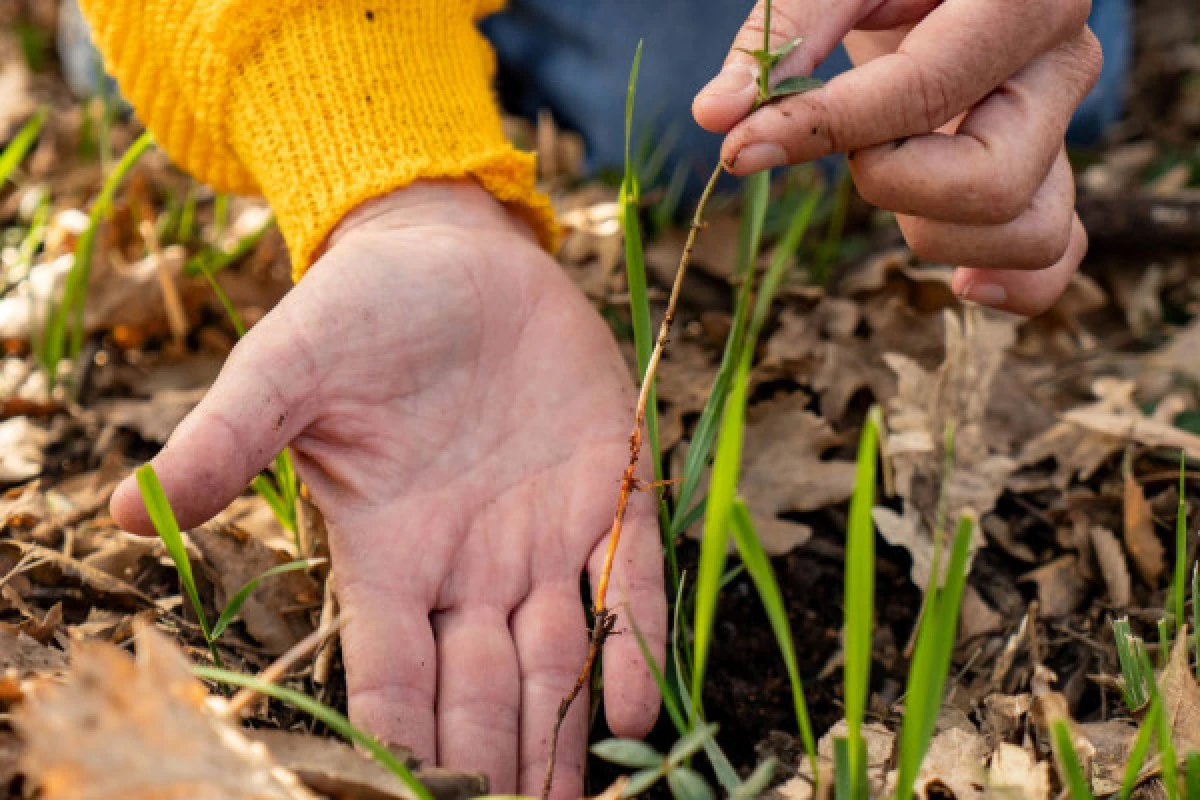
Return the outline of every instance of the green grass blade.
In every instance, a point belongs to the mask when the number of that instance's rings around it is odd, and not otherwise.
[[[753,269],[761,243],[770,193],[770,174],[765,171],[747,177],[744,183],[739,238],[735,271],[741,282],[737,292],[731,330],[713,386],[692,435],[685,461],[683,479],[670,529],[671,538],[681,535],[693,522],[691,504],[705,471],[729,390],[742,350],[742,343],[753,294]]]
[[[1192,752],[1186,756],[1185,765],[1185,796],[1191,800],[1196,798],[1200,798],[1200,753]]]
[[[851,500],[847,534],[846,555],[843,650],[844,654],[845,710],[848,727],[848,746],[850,774],[856,778],[859,772],[858,757],[862,740],[861,733],[869,693],[873,620],[875,555],[875,532],[872,514],[875,496],[877,451],[881,417],[879,410],[875,407],[868,416],[859,445],[854,493]]]
[[[1200,564],[1194,564],[1192,572],[1191,592],[1192,596],[1192,619],[1193,625],[1192,630],[1197,637],[1197,641],[1200,642]],[[1200,644],[1198,644],[1197,649],[1198,650],[1196,662],[1196,678],[1200,682]]]
[[[299,692],[250,676],[240,674],[217,668],[197,666],[192,669],[197,677],[225,684],[247,688],[286,703],[310,715],[347,740],[367,751],[385,768],[405,784],[419,800],[434,800],[433,795],[416,777],[408,767],[376,739],[357,728],[342,714],[312,698]]]
[[[183,272],[190,277],[200,276],[205,270],[215,275],[244,258],[258,245],[275,223],[274,217],[270,214],[261,227],[248,233],[242,237],[228,250],[211,247],[191,257],[185,266]]]
[[[1128,618],[1124,617],[1113,621],[1112,625],[1115,645],[1122,674],[1122,688],[1125,702],[1130,711],[1135,711],[1141,708],[1147,700],[1145,675],[1141,661],[1136,650],[1135,638],[1131,632]]]
[[[201,261],[198,265],[199,272],[203,275],[221,304],[239,339],[245,336],[247,329],[242,319],[227,294],[216,279],[207,262]]]
[[[675,690],[668,682],[665,674],[655,658],[644,635],[632,613],[627,612],[625,616],[628,621],[644,660],[650,670],[655,682],[659,689],[664,706],[677,731],[681,736],[688,731],[688,725]]]
[[[110,213],[118,188],[139,160],[155,144],[148,131],[138,138],[107,177],[101,191],[90,211],[88,225],[77,241],[72,266],[67,276],[61,301],[47,314],[46,327],[43,333],[45,368],[52,385],[56,383],[58,365],[64,356],[75,358],[81,349],[85,333],[83,321],[87,294],[99,225]],[[68,319],[71,323],[71,339],[67,341]]]
[[[197,590],[191,563],[182,536],[182,532],[160,482],[151,464],[147,463],[136,470],[136,478],[142,499],[150,519],[176,567],[184,592],[193,608],[216,664],[220,666],[221,662],[214,644],[214,637]]]
[[[17,168],[24,160],[35,145],[46,120],[48,111],[44,108],[40,108],[21,128],[0,153],[0,188],[6,183]]]
[[[912,797],[914,782],[932,739],[953,654],[963,595],[965,591],[970,545],[974,531],[974,519],[965,516],[960,520],[952,546],[945,586],[938,588],[936,576],[930,585],[928,601],[920,621],[912,664],[909,671],[896,786],[896,800],[908,800]]]
[[[789,676],[797,725],[815,776],[819,777],[815,738],[812,729],[785,604],[773,568],[757,534],[748,507],[739,499],[734,503],[732,515],[733,532],[739,553],[755,585],[775,636]]]
[[[723,415],[721,428],[717,443],[706,509],[697,578],[693,632],[694,648],[692,686],[692,717],[700,717],[701,698],[716,612],[716,607],[726,560],[732,510],[740,469],[748,388],[751,353],[744,351]]]
[[[627,282],[630,295],[630,309],[638,366],[639,384],[644,382],[655,341],[649,303],[643,240],[639,215],[640,188],[637,173],[631,161],[632,127],[637,83],[640,67],[643,44],[639,42],[632,64],[628,83],[625,110],[625,163],[620,198]],[[661,481],[663,477],[656,387],[652,384],[649,390],[646,407],[646,427],[656,481]],[[664,549],[673,583],[678,583],[678,562],[673,536],[669,535],[669,520],[665,504],[660,503],[660,526],[664,540]]]
[[[1086,779],[1071,737],[1071,733],[1065,720],[1059,719],[1051,723],[1052,743],[1055,756],[1063,775],[1064,782],[1072,800],[1095,800]]]
[[[1161,702],[1155,699],[1143,721],[1128,755],[1119,796],[1119,800],[1128,800],[1137,784],[1137,778],[1149,752],[1149,749],[1158,727],[1158,717],[1162,712]]]
[[[275,566],[265,571],[248,582],[229,600],[212,629],[211,635],[214,640],[219,639],[229,625],[240,611],[248,598],[258,587],[263,580],[269,578],[295,571],[306,570],[323,563],[325,559],[303,559]]]
[[[1186,455],[1181,451],[1180,456],[1177,518],[1176,523],[1176,550],[1173,594],[1174,604],[1174,624],[1177,631],[1184,623],[1187,571],[1187,549],[1186,482]]]
[[[747,337],[752,346],[757,346],[757,340],[764,326],[775,296],[787,277],[799,246],[808,228],[821,197],[820,189],[814,188],[807,193],[801,206],[792,218],[784,235],[776,247],[766,272],[760,285]]]

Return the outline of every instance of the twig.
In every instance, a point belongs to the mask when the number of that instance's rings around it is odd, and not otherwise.
[[[319,647],[331,636],[337,633],[349,619],[348,615],[343,615],[322,626],[296,644],[257,676],[259,680],[269,683],[275,683],[297,663]],[[224,711],[225,716],[236,717],[258,697],[258,691],[243,687],[229,702]]]
[[[329,681],[338,640],[336,636],[331,636],[317,649],[314,660],[312,681],[318,692],[318,697],[323,702],[328,702]],[[331,570],[325,578],[324,598],[319,625],[322,629],[332,625],[338,614],[338,601],[334,590],[333,575]]]
[[[699,231],[704,227],[703,214],[724,167],[719,163],[711,175],[698,202],[682,254],[655,345],[643,376],[636,408],[633,430],[629,439],[630,457],[621,481],[619,496],[602,569],[594,594],[594,620],[587,658],[575,685],[560,704],[551,741],[551,747],[542,790],[542,799],[547,800],[551,789],[561,728],[571,706],[584,686],[588,684],[592,668],[605,640],[615,625],[616,615],[607,609],[606,596],[630,496],[638,484],[635,474],[643,442],[643,432],[649,396],[671,327],[684,280]]]

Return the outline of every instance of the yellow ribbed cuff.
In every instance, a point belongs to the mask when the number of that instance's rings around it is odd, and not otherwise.
[[[516,150],[505,138],[490,87],[493,70],[493,53],[467,13],[437,3],[339,2],[315,3],[283,18],[269,39],[244,55],[231,78],[228,129],[233,148],[273,207],[290,248],[297,280],[309,265],[332,230],[343,217],[361,203],[419,179],[472,178],[528,221],[547,250],[556,248],[558,233],[549,201],[535,189],[536,168],[533,156]]]

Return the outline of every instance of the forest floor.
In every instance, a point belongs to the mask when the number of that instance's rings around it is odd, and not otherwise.
[[[1062,700],[1090,744],[1094,787],[1114,791],[1134,730],[1122,697],[1111,623],[1123,616],[1152,644],[1173,570],[1180,452],[1187,457],[1188,565],[1196,560],[1200,475],[1200,23],[1187,0],[1140,2],[1129,114],[1101,149],[1072,153],[1092,249],[1082,271],[1050,313],[1028,321],[961,306],[949,288],[950,269],[917,261],[904,247],[893,220],[832,187],[792,279],[780,293],[752,378],[741,488],[779,577],[818,734],[842,719],[840,653],[845,533],[856,443],[869,407],[879,404],[889,420],[879,507],[878,598],[869,718],[889,753],[934,543],[927,524],[937,513],[945,477],[952,505],[981,513],[946,707],[925,784],[928,796],[977,797],[984,791],[963,764],[1027,755],[1026,795],[1047,797],[1054,778],[1036,709]],[[208,282],[188,266],[207,258],[234,307],[252,325],[290,286],[287,254],[262,201],[216,198],[150,150],[126,180],[97,239],[80,356],[53,387],[39,364],[47,299],[60,290],[108,168],[141,131],[97,102],[79,104],[63,83],[52,48],[51,2],[0,7],[0,149],[40,107],[49,111],[37,142],[0,191],[0,703],[0,783],[11,796],[72,797],[81,784],[132,797],[142,774],[163,781],[211,769],[232,797],[272,763],[290,769],[320,797],[406,797],[391,778],[331,738],[326,728],[280,702],[253,704],[242,713],[248,735],[266,742],[270,756],[229,755],[174,648],[201,663],[208,652],[162,542],[125,534],[108,517],[107,500],[118,481],[157,450],[215,377],[237,336]],[[742,574],[727,584],[719,607],[705,702],[732,763],[746,770],[768,754],[781,759],[777,793],[794,800],[805,794],[787,779],[802,770],[787,673],[753,584]],[[734,198],[714,204],[659,377],[664,462],[677,470],[713,380],[729,325],[738,209]],[[579,143],[545,122],[512,126],[542,153],[548,188],[569,231],[561,263],[611,323],[633,364],[615,186],[576,178]],[[259,496],[248,492],[215,521],[187,536],[202,598],[213,617],[249,578],[297,556],[293,537]],[[228,668],[257,674],[315,630],[329,606],[321,566],[272,578],[252,594],[219,645]],[[346,698],[335,638],[289,670],[284,683],[338,707]],[[662,309],[686,229],[665,225],[647,247],[653,300]],[[1200,688],[1191,683],[1175,702],[1176,735],[1200,744]],[[172,640],[136,663],[112,656],[148,624]],[[949,476],[919,443],[939,441],[947,422],[956,430],[956,464]],[[299,523],[307,555],[322,555],[321,515],[302,499]],[[424,773],[441,799],[477,792],[470,777]],[[618,773],[597,761],[588,788],[599,793]],[[41,247],[24,248],[42,206],[46,222]],[[163,767],[175,747],[193,748],[185,766]],[[672,732],[664,719],[650,741],[669,748]],[[696,547],[683,543],[684,567],[695,565]]]

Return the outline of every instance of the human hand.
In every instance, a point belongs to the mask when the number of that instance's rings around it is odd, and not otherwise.
[[[856,66],[819,89],[779,100],[754,111],[756,70],[753,58],[737,48],[761,49],[765,11],[761,0],[738,35],[721,74],[697,96],[693,109],[700,126],[726,135],[721,158],[738,175],[845,151],[859,193],[871,203],[896,212],[901,229],[914,252],[926,259],[961,265],[954,278],[954,290],[971,301],[1026,315],[1046,310],[1063,290],[1086,252],[1086,234],[1074,211],[1074,181],[1062,141],[1072,115],[1098,77],[1102,60],[1099,43],[1086,25],[1090,0],[1037,0],[1018,4],[986,0],[850,0],[841,4],[807,0],[774,0],[771,23],[773,47],[802,36],[804,40],[776,69],[771,79],[810,74],[843,37]]]
[[[557,707],[574,683],[589,646],[579,580],[585,566],[595,586],[624,468],[635,399],[628,371],[604,322],[556,264],[502,206],[472,182],[416,184],[358,209],[342,223],[327,251],[295,289],[238,344],[209,393],[153,462],[182,526],[191,527],[221,511],[286,444],[327,521],[340,604],[349,619],[343,635],[351,717],[363,727],[446,767],[489,773],[493,793],[539,794]],[[640,493],[632,499],[609,594],[619,615],[633,614],[661,660],[667,619],[654,498]],[[617,735],[644,736],[658,715],[659,696],[632,635],[610,637],[604,651],[605,703],[609,725]],[[587,738],[586,691],[563,725],[554,797],[580,797]],[[135,484],[127,479],[112,498],[113,516],[130,531],[153,533]]]

